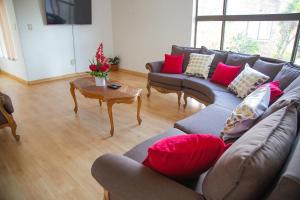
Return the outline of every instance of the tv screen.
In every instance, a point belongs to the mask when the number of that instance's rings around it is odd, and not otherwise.
[[[92,5],[91,0],[45,0],[45,4],[46,14],[47,24],[91,24],[92,22],[91,3]]]

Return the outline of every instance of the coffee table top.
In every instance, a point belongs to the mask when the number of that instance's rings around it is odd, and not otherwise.
[[[140,95],[142,91],[143,90],[139,88],[135,88],[121,83],[120,82],[111,80],[109,83],[117,83],[121,85],[121,87],[117,89],[112,89],[105,86],[96,86],[94,77],[84,77],[82,78],[78,78],[71,82],[70,84],[74,86],[75,88],[79,90],[82,95],[88,98],[91,98],[100,99],[104,101],[110,100],[127,99],[131,99],[136,97]]]

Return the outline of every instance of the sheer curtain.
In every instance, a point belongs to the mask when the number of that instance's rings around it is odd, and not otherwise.
[[[12,37],[12,33],[9,24],[8,17],[6,9],[4,0],[0,0],[0,57],[3,57],[11,60],[15,60],[16,58],[15,50],[13,41]]]

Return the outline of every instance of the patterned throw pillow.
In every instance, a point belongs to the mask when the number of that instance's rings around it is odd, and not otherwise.
[[[209,73],[210,67],[215,55],[214,54],[212,55],[198,54],[192,53],[191,55],[190,53],[190,58],[189,63],[185,72],[185,74],[190,75],[192,75],[205,78],[206,80],[207,78]]]
[[[237,139],[251,127],[256,121],[265,111],[268,107],[270,101],[270,97],[271,93],[270,87],[260,87],[253,92],[244,99],[236,108],[226,122],[224,129],[221,134],[224,140],[224,141],[233,140]]]
[[[228,89],[234,93],[238,95],[237,96],[241,98],[245,98],[247,96],[252,92],[260,85],[261,85],[266,82],[269,78],[269,77],[253,69],[247,64],[246,63],[244,70],[229,84]]]

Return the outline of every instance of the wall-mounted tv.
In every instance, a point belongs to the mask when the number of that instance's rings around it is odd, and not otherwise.
[[[53,24],[92,24],[92,4],[91,0],[45,0],[46,20],[48,25]]]

